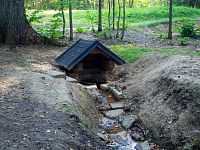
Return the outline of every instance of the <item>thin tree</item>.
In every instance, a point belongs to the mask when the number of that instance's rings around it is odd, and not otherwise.
[[[118,16],[117,29],[116,37],[118,38],[119,36],[120,23],[121,13],[121,7],[120,0],[118,0],[118,10],[119,8],[118,12]]]
[[[133,8],[134,4],[134,0],[131,0],[131,2],[130,7]]]
[[[111,4],[110,0],[108,0],[108,20],[109,30],[111,27],[111,20],[110,22],[111,14]]]
[[[122,31],[121,40],[123,40],[125,32],[125,23],[126,19],[125,21],[126,17],[125,19],[126,15],[126,0],[123,0],[123,24]]]
[[[113,26],[112,28],[114,31],[115,27],[115,0],[112,1],[113,5]]]
[[[73,41],[73,22],[72,9],[72,4],[71,0],[69,0],[69,17],[70,31],[70,35],[69,40],[72,41]]]
[[[66,23],[64,11],[64,7],[63,0],[60,0],[60,4],[61,2],[60,7],[61,5],[60,9],[62,14],[63,26],[63,37],[65,37],[65,33]]]
[[[102,32],[102,0],[99,0],[98,11],[98,32]]]
[[[172,39],[172,35],[173,37],[172,32],[172,24],[173,18],[172,20],[173,16],[173,9],[172,11],[173,7],[173,0],[170,0],[169,9],[169,26],[168,35],[168,39]]]

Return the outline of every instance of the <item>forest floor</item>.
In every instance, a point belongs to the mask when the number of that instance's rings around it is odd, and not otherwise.
[[[1,119],[0,126],[1,131],[0,134],[0,149],[6,149],[13,150],[18,149],[22,150],[31,149],[35,150],[62,149],[67,149],[71,150],[76,149],[107,149],[94,135],[91,131],[86,130],[80,122],[80,118],[75,115],[71,115],[71,113],[67,113],[60,111],[57,107],[62,104],[62,106],[66,105],[71,101],[75,99],[79,99],[78,96],[81,96],[81,100],[84,100],[84,93],[83,96],[77,86],[72,85],[64,80],[55,79],[47,75],[47,72],[55,69],[50,63],[54,57],[61,53],[61,48],[36,46],[18,47],[12,50],[5,46],[0,46],[0,121]],[[94,117],[94,111],[86,108],[86,111],[89,110],[88,114],[82,111],[83,114]],[[77,90],[79,90],[79,95],[72,93]],[[77,111],[75,106],[73,106],[74,111]],[[88,103],[89,99],[85,98]],[[94,122],[91,126],[95,126]],[[77,96],[74,99],[73,95]],[[91,104],[87,107],[92,107]]]

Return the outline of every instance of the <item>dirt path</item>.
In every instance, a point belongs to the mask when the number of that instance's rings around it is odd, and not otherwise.
[[[70,93],[66,82],[66,88],[64,85],[63,81],[52,78],[43,73],[47,72],[47,70],[56,69],[48,63],[61,51],[57,48],[47,47],[46,48],[38,47],[31,47],[23,48],[19,47],[14,50],[10,50],[3,45],[0,49],[0,121],[0,149],[7,149],[11,150],[18,149],[22,150],[31,149],[35,150],[62,149],[106,149],[106,147],[90,132],[83,127],[81,120],[78,116],[69,113],[67,114],[54,108],[63,103],[70,102],[71,98],[67,97]],[[54,88],[62,84],[61,88],[58,92]],[[56,98],[60,100],[65,100],[62,102],[56,102]],[[78,100],[78,95],[74,94],[74,98]],[[54,95],[48,95],[50,91]],[[90,115],[85,114],[89,116],[94,114],[90,113]],[[52,100],[50,102],[46,99]],[[84,97],[84,94],[80,96]],[[88,110],[90,109],[86,108],[84,109]]]

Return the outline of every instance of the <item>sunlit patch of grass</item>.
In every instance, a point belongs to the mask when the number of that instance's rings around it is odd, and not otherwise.
[[[115,46],[109,46],[109,48],[121,57],[128,62],[133,62],[139,59],[145,55],[148,54],[153,54],[157,55],[157,54],[174,55],[180,55],[187,56],[185,55],[192,56],[200,56],[200,52],[192,52],[187,50],[175,49],[156,49],[145,47],[137,47],[130,45],[119,45]]]
[[[116,46],[110,46],[110,49],[114,51],[117,54],[124,59],[129,62],[132,62],[137,60],[143,56],[144,56],[144,54],[148,53],[153,51],[153,49],[149,48],[144,48],[131,46],[123,45],[118,45]]]
[[[168,20],[168,8],[166,7],[148,7],[144,8],[127,8],[126,11],[126,23],[129,28],[134,27],[151,27],[159,24],[166,23]],[[174,20],[187,17],[192,18],[199,18],[200,16],[200,9],[193,8],[180,6],[174,6],[173,11]],[[88,20],[87,14],[87,10],[74,10],[73,13],[73,23],[74,27],[86,27],[91,26],[91,22],[92,21]],[[51,18],[52,18],[53,14],[57,13],[59,11],[49,10],[45,10],[40,13],[45,17],[42,20],[43,23],[48,23]],[[107,10],[103,10],[102,17],[104,27],[108,25],[108,10],[106,9]],[[96,10],[89,10],[90,14],[95,17],[94,18],[94,25],[97,26],[98,15],[98,11]],[[69,17],[68,11],[65,11],[65,15],[67,20],[68,20],[68,15]],[[43,27],[45,27],[45,25],[41,24],[34,24]],[[69,22],[67,21],[67,26],[69,26]],[[116,14],[118,13],[117,11]],[[140,23],[143,22],[145,23]]]

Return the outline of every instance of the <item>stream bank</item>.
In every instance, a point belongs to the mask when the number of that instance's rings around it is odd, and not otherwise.
[[[116,85],[112,83],[107,83],[109,84],[93,85],[84,87],[88,90],[91,95],[96,102],[96,107],[99,112],[101,115],[99,122],[100,132],[96,134],[101,140],[105,142],[107,146],[115,150],[148,150],[153,149],[154,145],[148,141],[148,132],[142,127],[142,123],[140,119],[135,115],[131,114],[131,112],[129,111],[132,104],[125,101],[125,97],[123,93],[121,88],[117,87]]]

